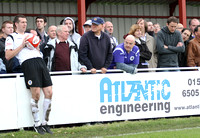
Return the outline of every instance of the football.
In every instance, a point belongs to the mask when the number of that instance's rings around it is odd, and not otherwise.
[[[29,42],[25,45],[30,49],[33,50],[35,48],[39,45],[41,40],[40,39],[39,37],[35,35],[30,35],[32,36],[28,37],[27,41]]]

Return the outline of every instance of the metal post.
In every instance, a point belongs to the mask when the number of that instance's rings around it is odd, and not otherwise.
[[[182,23],[184,27],[187,27],[186,18],[186,0],[179,0],[179,19],[180,23]]]
[[[78,15],[78,31],[80,35],[83,35],[84,32],[82,27],[86,20],[86,11],[85,4],[85,0],[77,0]]]

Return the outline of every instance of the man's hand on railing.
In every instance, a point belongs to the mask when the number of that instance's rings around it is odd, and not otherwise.
[[[82,67],[84,68],[81,68],[82,73],[86,73],[87,72],[86,68]]]
[[[92,68],[91,71],[92,74],[96,74],[96,69],[94,68]]]
[[[108,71],[107,70],[106,68],[101,68],[102,74],[104,74]]]

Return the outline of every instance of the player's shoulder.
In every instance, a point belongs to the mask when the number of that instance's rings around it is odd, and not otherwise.
[[[19,34],[15,32],[12,33],[7,36],[10,37],[8,36],[12,37],[15,37]]]
[[[19,34],[15,32],[10,34],[7,36],[7,37],[8,40],[12,39],[13,41],[20,36],[19,35]]]
[[[14,41],[14,35],[16,34],[12,33],[10,34],[6,37],[6,41]]]

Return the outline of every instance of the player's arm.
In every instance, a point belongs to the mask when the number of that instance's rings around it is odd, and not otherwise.
[[[7,60],[9,60],[18,54],[25,46],[21,45],[19,47],[14,50],[10,49],[7,49],[5,53],[5,56]]]
[[[27,41],[26,42],[27,38],[28,37],[25,37],[21,45],[15,49],[8,49],[6,48],[5,54],[5,58],[8,60],[9,60],[18,54],[26,45]],[[10,47],[10,45],[13,45],[13,43],[10,43],[9,41],[5,43],[5,47]]]

